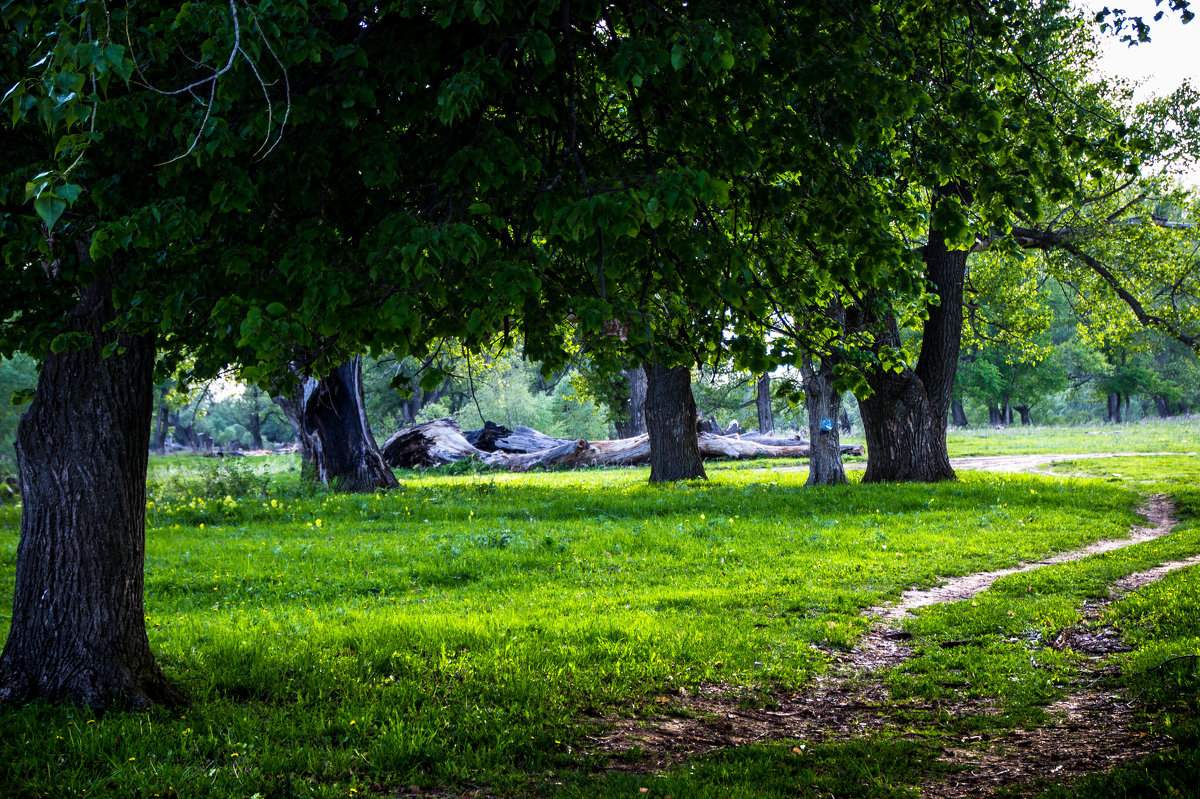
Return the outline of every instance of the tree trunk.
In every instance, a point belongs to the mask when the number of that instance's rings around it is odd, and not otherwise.
[[[1021,420],[1021,424],[1024,426],[1032,426],[1031,413],[1031,407],[1028,405],[1018,405],[1012,407],[1019,413]]]
[[[300,416],[303,437],[311,451],[316,478],[323,483],[336,486],[339,491],[354,493],[370,492],[376,489],[398,487],[398,482],[384,461],[367,420],[363,393],[361,357],[357,357],[339,366],[321,380],[307,379],[302,390]]]
[[[1124,397],[1124,421],[1127,423],[1132,421],[1130,414],[1130,399],[1131,395],[1126,394]]]
[[[623,420],[615,425],[619,438],[633,438],[647,433],[646,416],[647,376],[644,367],[639,367],[621,372],[629,384],[629,393],[627,398],[622,402],[621,413]]]
[[[169,391],[165,386],[159,393],[158,400],[159,404],[152,441],[152,446],[160,455],[165,453],[169,427],[170,411],[165,399]]]
[[[251,445],[253,449],[258,450],[264,449],[264,445],[262,437],[262,423],[259,410],[256,402],[251,406],[248,421],[248,430],[252,439]]]
[[[651,452],[651,483],[707,478],[697,443],[697,410],[691,387],[691,371],[686,367],[666,367],[657,364],[645,367],[647,386],[645,414]]]
[[[951,408],[952,422],[955,427],[966,428],[970,426],[961,400],[954,400],[951,404]]]
[[[774,432],[774,428],[770,388],[770,374],[762,374],[756,382],[756,404],[759,435],[770,435]]]
[[[293,437],[299,447],[301,455],[301,476],[309,479],[315,479],[315,454],[311,447],[312,442],[304,433],[302,421],[301,398],[304,389],[303,384],[290,396],[276,395],[272,397],[274,403],[280,408],[293,431]]]
[[[1002,426],[1003,416],[1000,407],[995,405],[989,405],[989,423],[993,428]]]
[[[1157,415],[1161,418],[1168,418],[1171,416],[1170,401],[1166,396],[1160,394],[1153,397],[1154,402]]]
[[[866,373],[873,395],[860,403],[868,453],[868,464],[862,482],[933,482],[955,479],[946,444],[946,426],[959,357],[963,316],[962,303],[967,251],[948,249],[942,231],[932,230],[922,252],[927,275],[940,301],[927,306],[921,349],[915,369],[904,368],[900,373],[878,367]],[[902,349],[895,318],[889,316],[877,327],[879,343]],[[956,183],[938,188],[934,202],[963,191]]]
[[[1121,399],[1119,394],[1110,392],[1107,396],[1107,406],[1108,416],[1107,421],[1110,423],[1121,423],[1122,419],[1121,414]]]
[[[146,707],[154,703],[180,703],[182,698],[165,679],[152,654],[146,632],[143,600],[144,576],[146,477],[152,408],[155,350],[152,337],[119,337],[120,351],[104,359],[101,350],[118,338],[103,327],[114,318],[109,286],[102,282],[88,287],[66,319],[68,329],[94,337],[87,349],[50,354],[41,369],[35,399],[19,423],[16,446],[23,504],[11,627],[0,661],[0,702],[22,702],[36,698],[76,701],[94,707],[116,704]]]
[[[808,485],[842,485],[848,482],[844,471],[841,455],[839,427],[837,421],[841,407],[841,395],[833,387],[833,365],[830,358],[822,358],[819,367],[814,368],[813,359],[806,355],[802,360],[801,369],[806,409],[809,422],[810,448]]]

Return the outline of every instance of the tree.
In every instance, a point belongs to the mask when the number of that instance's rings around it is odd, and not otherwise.
[[[253,383],[285,378],[291,364],[321,374],[372,346],[415,351],[441,335],[487,336],[510,311],[514,287],[496,284],[505,242],[480,233],[472,202],[527,170],[471,113],[476,84],[462,85],[447,53],[490,52],[514,30],[529,32],[524,7],[495,27],[487,9],[437,8],[437,17],[400,5],[349,7],[333,0],[296,4],[146,4],[115,9],[98,2],[10,2],[0,9],[5,117],[0,146],[7,155],[0,181],[0,248],[6,267],[0,277],[0,352],[25,351],[41,364],[37,394],[18,432],[24,506],[12,629],[0,660],[0,701],[61,697],[96,704],[174,700],[146,645],[142,602],[145,473],[156,352],[164,375],[188,358],[191,380],[203,380],[235,362]],[[501,70],[486,87],[493,94],[515,75]],[[67,493],[83,499],[61,515]],[[553,52],[527,66],[539,70]]]

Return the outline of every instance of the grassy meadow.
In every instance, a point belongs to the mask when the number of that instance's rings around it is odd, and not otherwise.
[[[192,700],[186,709],[100,713],[38,704],[0,710],[1,797],[365,797],[427,792],[445,796],[796,796],[914,796],[931,760],[932,738],[957,725],[1007,727],[1038,722],[1083,666],[1080,654],[1032,646],[1079,620],[1079,605],[1119,576],[1200,552],[1200,507],[1195,458],[1163,457],[1078,462],[1064,471],[1097,470],[1097,479],[964,473],[955,484],[807,489],[804,471],[774,471],[763,463],[713,464],[708,482],[651,487],[644,468],[515,474],[467,469],[400,473],[400,489],[371,495],[338,495],[303,484],[293,455],[218,462],[179,456],[151,460],[145,608],[151,642],[165,670]],[[657,776],[610,772],[589,744],[609,720],[685,712],[659,699],[718,683],[750,705],[767,705],[780,693],[801,691],[868,629],[860,611],[943,577],[1001,568],[1126,533],[1143,498],[1153,490],[1176,495],[1186,521],[1169,538],[1003,580],[975,601],[926,609],[910,624],[918,656],[886,677],[893,697],[935,699],[954,689],[985,700],[998,711],[966,722],[919,711],[904,714],[895,735],[842,743],[815,743],[798,759],[796,741],[726,750]],[[1142,674],[1165,657],[1200,653],[1200,579],[1182,571],[1111,608],[1112,623],[1140,649],[1124,656],[1120,690],[1133,687],[1152,702],[1147,724],[1179,729],[1180,751],[1089,784],[1092,796],[1182,774],[1194,765],[1196,671],[1185,657],[1161,679]],[[1108,450],[1200,450],[1200,424],[1145,426],[1140,439],[1012,429],[953,436],[953,454],[1071,452],[1100,437]],[[0,636],[9,619],[20,509],[0,505]],[[1187,479],[1169,479],[1185,463]]]

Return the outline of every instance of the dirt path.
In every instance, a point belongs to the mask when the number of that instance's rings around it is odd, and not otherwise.
[[[954,470],[973,470],[995,472],[1032,472],[1057,476],[1063,475],[1042,470],[1040,467],[1059,461],[1082,460],[1144,456],[1187,455],[1192,453],[1150,452],[1108,452],[1104,453],[1022,455],[992,456],[968,456],[949,459]]]
[[[987,702],[965,698],[919,703],[893,701],[878,671],[899,665],[912,656],[907,634],[898,627],[910,610],[936,603],[966,600],[986,590],[1001,576],[1077,559],[1166,535],[1176,524],[1169,499],[1156,495],[1141,510],[1148,524],[1132,529],[1130,538],[1102,541],[1085,548],[1012,569],[957,578],[933,589],[906,592],[896,604],[866,610],[880,620],[851,653],[833,653],[830,671],[802,694],[773,697],[772,709],[747,708],[738,696],[744,689],[727,685],[710,685],[657,700],[662,710],[686,711],[686,716],[648,720],[606,719],[607,733],[593,737],[594,751],[614,756],[609,768],[644,773],[660,772],[687,758],[725,748],[780,739],[815,742],[852,740],[893,728],[896,713],[927,710],[962,718],[999,712]],[[1127,698],[1098,687],[1099,680],[1091,680],[1047,708],[1051,721],[1043,727],[956,739],[942,738],[937,760],[955,766],[955,774],[934,774],[920,789],[926,799],[962,799],[991,794],[1002,787],[1019,789],[1041,779],[1065,780],[1141,758],[1170,744],[1169,740],[1130,731],[1138,710]],[[1071,648],[1092,658],[1092,675],[1113,673],[1105,659],[1124,648],[1115,632],[1097,625],[1110,602],[1179,568],[1200,564],[1199,556],[1126,576],[1112,586],[1108,600],[1085,603],[1080,624],[1059,634],[1050,646]],[[640,757],[633,763],[620,756],[636,750]]]

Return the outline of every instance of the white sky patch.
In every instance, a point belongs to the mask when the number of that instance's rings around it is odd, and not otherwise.
[[[1128,27],[1119,35],[1111,31],[1097,34],[1101,54],[1096,68],[1101,73],[1126,79],[1136,84],[1133,101],[1139,103],[1157,96],[1169,95],[1187,80],[1200,87],[1200,14],[1188,24],[1183,24],[1179,12],[1170,10],[1167,0],[1157,7],[1152,0],[1077,0],[1075,6],[1093,15],[1106,7],[1124,9],[1127,16],[1141,16],[1149,26],[1150,41],[1131,46],[1120,40],[1120,35],[1131,31]],[[1193,165],[1190,170],[1177,177],[1185,186],[1200,187],[1200,167]],[[1154,22],[1154,15],[1160,11],[1164,12],[1162,19]],[[1200,3],[1193,2],[1192,11],[1200,11]]]
[[[1139,102],[1157,96],[1171,94],[1185,79],[1200,84],[1200,17],[1185,25],[1178,12],[1170,11],[1165,1],[1157,8],[1152,0],[1112,0],[1108,2],[1086,0],[1078,6],[1093,14],[1107,6],[1123,8],[1129,16],[1141,16],[1150,26],[1150,41],[1131,47],[1110,31],[1100,35],[1101,56],[1099,66],[1103,73],[1126,78],[1139,84],[1134,97]],[[1152,19],[1158,11],[1163,11],[1163,18],[1157,22]]]

